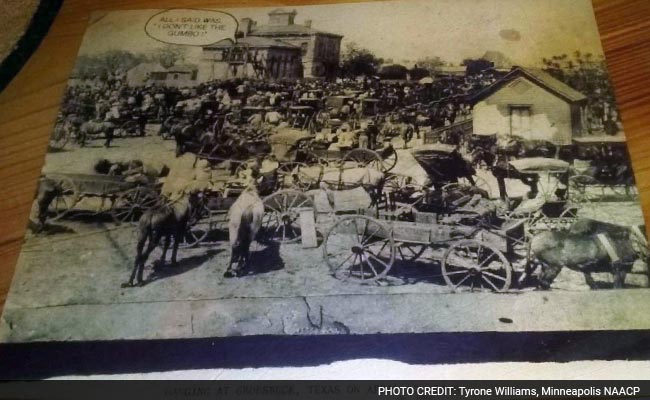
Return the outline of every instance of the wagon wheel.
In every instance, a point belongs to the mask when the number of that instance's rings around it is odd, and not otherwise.
[[[332,226],[325,238],[323,246],[323,255],[332,275],[338,279],[360,283],[373,282],[386,276],[394,263],[396,250],[391,231],[387,225],[374,219],[359,214],[342,218]]]
[[[389,196],[388,201],[388,207],[397,218],[398,219],[405,219],[415,211],[416,211],[420,203],[423,201],[424,197],[421,193],[424,188],[423,186],[416,183],[406,183],[406,177],[402,177],[395,175],[388,178],[384,185],[384,191]],[[414,193],[420,193],[415,197],[410,197],[406,199],[396,196],[397,193],[402,194],[411,192]]]
[[[316,180],[302,171],[303,168],[308,168],[307,164],[300,162],[288,162],[290,163],[285,163],[280,166],[277,171],[279,175],[283,177],[283,181],[298,190],[306,191],[316,185]]]
[[[524,226],[525,233],[525,237],[529,239],[542,231],[546,230],[546,225],[550,219],[544,216],[542,212],[531,212],[530,215],[526,216]]]
[[[490,244],[474,240],[463,240],[453,244],[446,250],[441,263],[443,277],[448,286],[455,292],[472,291],[489,291],[504,292],[510,287],[512,274],[511,264],[501,252]]]
[[[156,192],[150,189],[142,187],[135,187],[124,192],[119,196],[111,210],[111,214],[114,220],[117,224],[124,223],[133,223],[138,221],[143,212],[157,205],[159,201],[159,197]]]
[[[50,138],[49,145],[50,149],[59,150],[63,149],[68,141],[69,137],[69,132],[66,126],[66,122],[60,122],[55,125],[54,130]]]
[[[587,175],[576,175],[569,178],[569,198],[572,202],[577,203],[591,202],[599,200],[602,194],[602,186],[600,192],[600,194],[596,193],[596,187],[600,186],[598,182],[594,177]]]
[[[450,183],[444,186],[443,190],[457,189],[456,188],[464,186],[469,187],[473,186],[486,191],[488,195],[488,198],[492,198],[491,188],[487,181],[481,177],[477,176],[473,176],[474,184],[471,184],[467,178],[460,178],[458,183]]]
[[[300,191],[288,189],[277,192],[266,197],[263,201],[265,208],[265,213],[263,218],[261,227],[264,240],[272,242],[283,243],[291,243],[299,241],[302,235],[300,223],[300,211],[315,208],[313,200],[310,196]]]
[[[404,242],[405,243],[398,243],[396,246],[396,254],[400,260],[408,262],[413,262],[420,258],[429,245]]]
[[[137,134],[138,129],[138,125],[137,121],[133,120],[128,120],[121,125],[119,129],[122,137],[127,136],[136,136]]]
[[[48,209],[53,215],[51,219],[53,221],[60,219],[68,213],[75,205],[79,201],[80,195],[74,182],[69,177],[57,177],[53,178],[57,183],[57,189],[56,196],[49,205]]]
[[[206,205],[202,205],[193,210],[187,223],[186,230],[183,236],[183,240],[178,246],[182,248],[187,248],[195,246],[199,244],[205,240],[211,232],[215,230],[217,225],[216,220]]]
[[[384,172],[388,172],[394,168],[397,163],[398,159],[397,153],[395,149],[391,146],[377,151],[379,155],[382,160],[381,171]]]
[[[360,166],[367,166],[378,170],[383,172],[387,172],[384,168],[384,161],[378,153],[372,150],[357,148],[359,149],[354,149],[345,154],[342,160],[356,162]]]

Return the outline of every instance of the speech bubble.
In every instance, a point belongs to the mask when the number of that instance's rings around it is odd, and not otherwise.
[[[170,9],[155,14],[146,22],[145,29],[146,34],[156,40],[170,44],[198,46],[204,46],[212,44],[224,39],[235,41],[235,36],[238,26],[237,18],[227,13],[219,11],[199,9]]]

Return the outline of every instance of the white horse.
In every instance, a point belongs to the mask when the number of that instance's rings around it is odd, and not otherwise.
[[[229,238],[231,249],[231,256],[228,268],[224,274],[227,278],[240,276],[243,270],[248,264],[250,256],[250,246],[255,239],[261,226],[264,213],[264,205],[258,193],[257,186],[263,178],[261,177],[257,180],[253,180],[249,186],[241,193],[229,211]]]
[[[345,190],[363,187],[369,195],[371,199],[371,206],[378,205],[385,181],[385,173],[369,167],[353,167],[347,168],[343,166],[339,168],[337,167],[316,165],[297,167],[292,173],[294,180],[298,181],[300,186],[308,186],[308,188],[314,188],[318,187],[322,189],[337,190]]]

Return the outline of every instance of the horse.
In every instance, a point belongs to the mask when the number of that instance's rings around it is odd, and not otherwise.
[[[499,151],[509,156],[518,158],[531,157],[541,157],[550,158],[555,156],[559,151],[558,146],[551,142],[544,140],[527,140],[520,137],[510,137],[507,142],[499,147]]]
[[[321,187],[331,190],[343,190],[352,189],[360,187],[364,188],[370,197],[371,201],[370,207],[377,205],[380,201],[385,181],[385,174],[382,172],[370,167],[355,167],[347,168],[342,165],[341,167],[328,167],[321,165],[315,165],[311,166],[298,166],[291,174],[295,182],[300,186],[307,184],[311,188]]]
[[[549,289],[553,281],[564,267],[583,273],[587,284],[593,289],[597,289],[597,285],[590,273],[597,272],[609,272],[614,276],[613,288],[623,288],[626,274],[630,271],[634,262],[639,258],[647,262],[648,257],[647,240],[639,227],[627,227],[584,218],[575,222],[568,231],[549,231],[543,232],[533,237],[529,244],[528,264],[522,282],[526,282],[532,277],[533,263],[541,265],[542,270],[537,279],[537,286],[543,289]]]
[[[231,248],[231,255],[229,265],[223,276],[229,278],[241,276],[242,272],[248,265],[250,258],[250,246],[255,239],[261,226],[264,213],[264,205],[258,193],[257,185],[261,183],[264,178],[260,176],[253,179],[251,183],[239,196],[229,209],[229,221],[228,225],[229,231],[229,240]]]
[[[39,183],[35,198],[38,208],[38,215],[37,213],[38,225],[34,233],[42,232],[46,225],[47,212],[50,205],[53,200],[64,191],[62,184],[53,179],[45,177],[41,177]]]
[[[517,179],[531,188],[527,197],[531,199],[536,197],[539,191],[538,185],[539,179],[539,175],[534,173],[525,173],[521,172],[511,165],[503,154],[502,154],[497,157],[497,162],[490,170],[493,175],[497,180],[499,190],[500,198],[505,200],[509,197],[506,190],[505,179]]]
[[[197,206],[201,196],[200,192],[184,193],[179,199],[163,203],[144,212],[139,221],[137,230],[138,234],[136,249],[136,256],[132,272],[128,281],[122,284],[121,287],[144,286],[143,273],[145,264],[152,251],[159,245],[160,241],[164,238],[162,254],[160,260],[160,266],[164,265],[167,252],[173,238],[173,244],[171,260],[174,267],[177,263],[177,255],[178,247],[183,238],[192,210]]]
[[[87,140],[92,137],[97,136],[104,134],[106,139],[104,146],[108,148],[113,138],[113,134],[116,127],[114,123],[109,121],[86,121],[81,124],[78,130],[79,142],[81,147],[84,147]]]

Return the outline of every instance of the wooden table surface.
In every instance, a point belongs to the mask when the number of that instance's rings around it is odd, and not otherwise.
[[[20,73],[0,95],[0,185],[2,192],[0,199],[0,304],[4,303],[24,236],[29,212],[44,159],[49,137],[53,127],[67,79],[72,69],[90,13],[97,10],[177,7],[180,3],[185,7],[199,7],[208,4],[212,7],[233,7],[318,4],[329,3],[333,1],[294,1],[286,0],[282,3],[265,0],[190,1],[166,0],[66,0],[48,35]],[[650,0],[593,0],[597,20],[629,143],[629,147],[647,221],[650,214],[650,136],[645,133],[650,123],[650,50]]]

